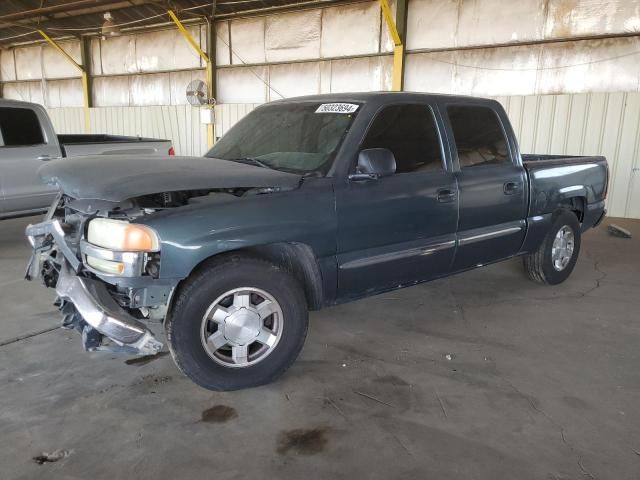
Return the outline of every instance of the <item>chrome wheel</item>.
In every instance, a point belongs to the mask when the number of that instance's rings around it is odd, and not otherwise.
[[[263,360],[274,350],[281,338],[283,329],[283,315],[281,307],[272,295],[260,289],[251,287],[243,287],[226,292],[215,300],[208,309],[202,320],[201,339],[204,349],[212,359],[223,366],[238,368],[247,367]]]
[[[557,233],[553,242],[551,255],[553,267],[557,271],[561,271],[565,269],[569,263],[573,255],[575,244],[575,240],[573,230],[565,224]]]

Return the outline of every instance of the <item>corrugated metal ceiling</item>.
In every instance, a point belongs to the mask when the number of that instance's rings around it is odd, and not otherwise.
[[[104,12],[110,12],[114,23],[124,29],[149,27],[168,22],[167,10],[171,8],[177,12],[179,17],[184,20],[194,20],[205,16],[212,17],[214,2],[205,0],[128,0],[124,1],[112,0],[1,0],[0,5],[0,47],[6,47],[14,44],[41,40],[40,35],[34,30],[41,29],[54,37],[77,36],[100,33],[104,20]],[[251,12],[256,12],[281,8],[286,9],[326,3],[344,3],[339,1],[315,0],[218,0],[215,7],[215,18],[221,18]]]

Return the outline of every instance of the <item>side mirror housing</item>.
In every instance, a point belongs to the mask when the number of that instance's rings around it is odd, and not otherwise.
[[[385,148],[373,148],[363,150],[359,153],[356,172],[348,177],[352,180],[362,180],[373,179],[393,175],[396,170],[396,163],[394,155],[391,151]]]

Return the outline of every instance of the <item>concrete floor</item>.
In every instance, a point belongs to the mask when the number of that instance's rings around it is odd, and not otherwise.
[[[318,479],[334,478],[367,479],[640,479],[640,222],[615,221],[632,230],[633,240],[609,237],[604,226],[586,235],[577,268],[565,285],[542,287],[525,279],[518,259],[446,279],[313,313],[308,339],[300,359],[279,383],[256,389],[231,393],[213,393],[197,387],[179,373],[167,355],[146,363],[126,363],[127,357],[83,353],[77,334],[57,329],[16,341],[10,340],[57,326],[59,318],[51,304],[52,292],[21,279],[29,248],[21,235],[30,218],[0,222],[0,479],[111,479],[115,478]],[[67,450],[67,457],[41,466],[32,458],[58,449]]]

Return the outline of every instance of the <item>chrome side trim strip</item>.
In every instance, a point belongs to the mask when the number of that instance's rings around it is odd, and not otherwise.
[[[416,256],[420,256],[429,255],[435,252],[446,249],[455,247],[455,240],[445,242],[432,244],[422,247],[413,248],[396,252],[392,252],[354,260],[346,262],[338,267],[341,269],[349,269],[358,268],[401,259]]]
[[[475,243],[481,241],[495,238],[508,235],[514,233],[522,231],[522,227],[521,226],[517,227],[513,227],[505,228],[480,234],[458,239],[459,246],[463,246],[469,244]]]

